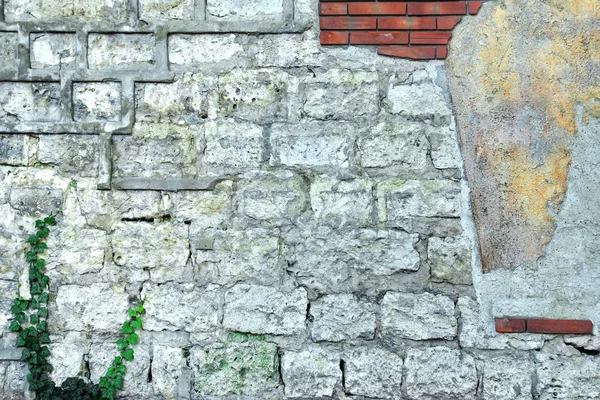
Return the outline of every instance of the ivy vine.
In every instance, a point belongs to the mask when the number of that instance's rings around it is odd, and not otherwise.
[[[31,299],[24,299],[17,291],[17,296],[12,305],[11,310],[13,317],[10,324],[9,331],[17,333],[16,346],[22,349],[21,360],[27,363],[29,371],[27,378],[29,390],[35,393],[37,400],[114,400],[116,394],[123,386],[123,379],[127,369],[125,363],[134,360],[133,346],[138,343],[139,337],[136,331],[142,329],[142,317],[145,299],[139,300],[136,306],[128,310],[128,318],[123,324],[120,337],[116,342],[118,354],[97,385],[80,377],[70,377],[57,387],[49,375],[54,370],[48,360],[51,353],[48,346],[51,342],[47,325],[49,294],[49,278],[45,273],[46,260],[41,257],[47,249],[46,240],[50,232],[50,227],[57,223],[54,215],[35,222],[36,233],[27,238],[28,249],[24,255],[29,265],[29,278]]]

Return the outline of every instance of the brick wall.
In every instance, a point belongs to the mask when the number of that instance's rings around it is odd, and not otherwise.
[[[341,2],[333,0],[322,0],[319,4],[320,26],[320,42],[324,45],[368,45],[377,46],[377,54],[412,59],[445,59],[447,55],[447,45],[453,29],[461,20],[464,15],[477,13],[483,1],[419,1],[407,2],[369,1]]]

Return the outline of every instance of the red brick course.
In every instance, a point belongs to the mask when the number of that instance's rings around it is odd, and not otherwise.
[[[447,58],[447,45],[453,29],[461,20],[464,15],[476,14],[484,1],[447,1],[425,0],[408,1],[320,0],[319,8],[321,33],[320,38],[322,45],[377,45],[377,53],[382,55],[422,60]]]
[[[496,331],[502,333],[525,333],[566,334],[592,334],[593,330],[593,323],[589,320],[572,320],[550,319],[539,319],[531,318],[527,319],[519,318],[496,318],[495,323]]]

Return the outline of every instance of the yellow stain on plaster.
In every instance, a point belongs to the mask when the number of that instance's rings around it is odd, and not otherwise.
[[[545,42],[541,46],[536,46],[528,56],[519,58],[514,51],[519,45],[517,29],[523,25],[515,25],[507,8],[496,7],[486,31],[486,44],[479,49],[479,58],[483,64],[482,89],[488,96],[492,93],[499,105],[511,109],[517,109],[526,103],[546,116],[546,120],[541,127],[541,135],[552,144],[550,153],[537,155],[542,160],[534,160],[529,149],[522,146],[498,147],[491,142],[484,155],[489,170],[501,176],[505,186],[503,190],[510,209],[541,238],[547,238],[537,245],[539,252],[547,242],[554,228],[555,215],[567,190],[567,177],[571,156],[567,149],[576,131],[576,104],[586,104],[584,119],[591,115],[600,116],[600,101],[591,101],[600,98],[600,86],[586,86],[591,79],[582,75],[590,73],[587,67],[590,61],[600,61],[600,31],[580,32],[571,38],[552,23],[537,22],[531,25],[530,37],[539,37],[540,33],[535,31],[541,24],[544,28]],[[587,19],[600,17],[600,2],[596,0],[562,1],[553,1],[557,14],[551,22],[571,23],[575,26],[586,26]],[[540,16],[532,13],[532,18]]]

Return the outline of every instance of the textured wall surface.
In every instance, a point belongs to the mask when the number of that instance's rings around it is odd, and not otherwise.
[[[130,300],[141,294],[147,296],[144,328],[121,397],[130,399],[283,399],[287,398],[468,399],[593,399],[600,396],[600,360],[592,355],[600,346],[595,336],[563,336],[540,334],[496,334],[491,304],[500,294],[483,283],[478,267],[473,227],[444,65],[441,61],[417,62],[377,56],[371,48],[321,48],[319,41],[317,0],[226,0],[54,1],[4,0],[0,34],[0,367],[0,398],[24,399],[24,369],[8,327],[11,300],[21,281],[23,294],[28,293],[23,244],[37,217],[61,209],[62,213],[49,239],[48,265],[51,282],[50,318],[55,382],[80,373],[99,379],[115,352],[114,339]],[[582,183],[596,175],[585,167],[596,154],[589,144],[597,129],[591,118],[576,138],[589,138],[572,148],[573,167]],[[580,201],[589,194],[579,185]],[[573,203],[572,219],[581,208]],[[487,3],[488,16],[497,4]]]
[[[482,301],[487,302],[495,315],[541,316],[554,318],[583,317],[598,320],[598,236],[600,224],[597,195],[600,185],[597,164],[599,153],[597,137],[600,132],[598,100],[600,95],[600,4],[596,1],[580,0],[565,2],[543,1],[503,1],[496,7],[483,7],[477,22],[467,21],[456,29],[450,52],[459,52],[465,56],[449,58],[449,80],[455,105],[466,174],[470,184],[474,216],[481,252],[483,271],[492,271],[482,276],[477,271],[475,280]]]

